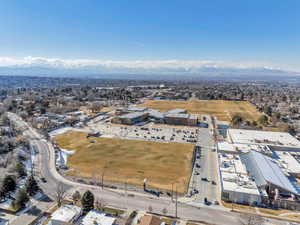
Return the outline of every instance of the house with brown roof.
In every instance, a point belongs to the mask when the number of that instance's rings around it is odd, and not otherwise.
[[[150,215],[145,215],[140,218],[140,222],[139,225],[159,225],[163,222],[160,219],[160,218]]]

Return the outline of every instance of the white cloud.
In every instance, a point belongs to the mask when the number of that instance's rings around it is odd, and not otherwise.
[[[71,59],[50,58],[36,57],[27,56],[22,59],[11,58],[7,57],[0,57],[0,66],[55,66],[68,68],[71,67],[94,66],[116,67],[133,68],[150,68],[148,69],[157,68],[188,68],[203,68],[207,67],[216,68],[238,68],[242,69],[251,68],[274,68],[260,63],[233,63],[221,61],[199,60],[148,60],[124,61],[102,60],[80,59],[69,60]]]
[[[147,60],[125,61],[83,59],[65,59],[55,58],[33,57],[30,56],[19,59],[6,57],[0,57],[0,68],[9,68],[10,70],[18,69],[18,72],[23,71],[19,69],[27,68],[27,72],[32,68],[41,68],[48,69],[50,74],[53,70],[66,73],[71,72],[88,74],[89,73],[97,74],[106,73],[178,73],[183,74],[185,73],[196,74],[203,71],[208,72],[218,71],[218,72],[234,70],[276,70],[281,69],[266,64],[254,62],[255,63],[247,62],[230,62],[206,60]]]

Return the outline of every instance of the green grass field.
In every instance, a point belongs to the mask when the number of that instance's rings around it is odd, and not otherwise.
[[[147,178],[151,187],[169,190],[172,188],[172,183],[176,183],[179,192],[183,193],[187,190],[187,186],[191,173],[191,162],[193,153],[194,145],[182,143],[165,143],[142,141],[118,139],[106,138],[94,138],[86,139],[87,133],[81,132],[70,131],[63,134],[56,136],[55,140],[61,148],[77,151],[68,158],[68,166],[74,170],[69,172],[69,175],[74,175],[87,178],[96,177],[100,178],[103,171],[105,175],[104,180],[112,182],[122,183],[126,182],[130,184],[141,186],[143,185],[143,180]],[[95,143],[91,143],[90,140],[95,140]]]

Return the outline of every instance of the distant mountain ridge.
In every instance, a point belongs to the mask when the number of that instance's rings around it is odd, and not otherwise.
[[[181,67],[175,68],[128,68],[120,67],[108,68],[101,66],[85,66],[73,68],[60,67],[46,66],[36,66],[20,65],[16,66],[0,66],[0,75],[10,75],[41,76],[58,77],[56,76],[69,77],[87,77],[102,77],[108,74],[111,74],[120,77],[126,78],[127,74],[131,77],[140,76],[146,75],[155,77],[164,75],[167,77],[172,76],[176,77],[189,78],[199,78],[208,76],[223,78],[221,77],[232,76],[234,77],[239,76],[253,76],[257,77],[262,76],[296,76],[300,73],[287,71],[277,69],[259,68],[230,68],[226,67],[220,68],[212,67],[190,68],[185,68]]]
[[[201,79],[205,77],[212,78],[226,78],[237,77],[250,79],[250,77],[283,77],[298,76],[299,73],[287,71],[264,65],[257,63],[232,63],[220,61],[198,60],[152,60],[123,61],[101,60],[79,59],[72,60],[51,58],[33,57],[28,56],[22,59],[6,58],[0,58],[0,75],[14,75],[60,77],[79,77],[108,78],[115,77],[125,79],[131,78],[136,79],[143,79],[144,76],[148,79]]]

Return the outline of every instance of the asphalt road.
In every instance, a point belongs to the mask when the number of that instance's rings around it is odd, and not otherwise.
[[[167,215],[175,215],[175,202],[173,202],[169,199],[137,195],[131,195],[132,197],[127,196],[123,190],[119,191],[115,191],[107,189],[103,190],[99,187],[76,183],[65,179],[55,170],[55,160],[54,149],[51,143],[48,142],[42,138],[30,127],[14,114],[12,114],[13,120],[21,126],[25,126],[24,129],[27,136],[31,138],[31,143],[35,146],[38,152],[38,161],[36,170],[39,171],[38,174],[46,178],[47,183],[39,183],[45,193],[50,196],[54,196],[57,183],[62,182],[69,191],[70,195],[76,190],[84,191],[88,189],[92,191],[98,199],[102,199],[107,205],[132,210],[141,210],[148,211],[149,206],[153,207],[153,212],[162,213],[162,209],[167,208]],[[231,212],[227,210],[217,210],[216,208],[204,207],[198,208],[182,203],[178,203],[177,213],[178,217],[188,220],[203,221],[213,224],[218,224],[223,225],[227,224],[234,225],[238,225],[242,223],[240,222],[243,218],[240,214]],[[272,220],[270,224],[288,224],[285,222]],[[208,176],[212,177],[213,171],[208,170]],[[208,184],[205,185],[204,190],[209,188]],[[212,168],[209,164],[207,168]],[[209,193],[209,189],[205,191]],[[214,197],[212,193],[210,196]]]

